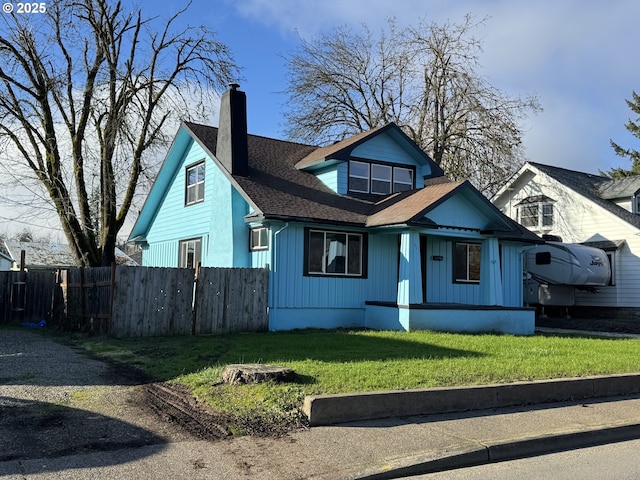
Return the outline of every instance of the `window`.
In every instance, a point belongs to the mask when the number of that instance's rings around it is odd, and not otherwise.
[[[386,195],[397,192],[414,189],[414,169],[408,167],[392,166],[392,165],[351,160],[349,163],[349,191],[357,193],[369,193],[377,195]]]
[[[320,275],[339,276],[366,277],[366,234],[352,233],[305,229],[305,275]]]
[[[369,193],[369,164],[367,163],[355,161],[349,161],[349,189],[354,192],[365,193]]]
[[[406,168],[398,167],[394,167],[394,182],[393,191],[398,192],[413,189],[413,170]]]
[[[201,261],[201,250],[202,242],[200,238],[179,241],[179,255],[178,268],[195,268]]]
[[[185,205],[190,205],[196,203],[202,202],[204,198],[205,168],[205,163],[202,162],[186,168],[186,182]]]
[[[258,228],[254,228],[250,230],[250,251],[268,250],[269,246],[268,233],[268,229],[265,227],[260,227]]]
[[[392,179],[392,166],[373,164],[371,166],[371,193],[375,194],[386,195],[391,193]]]
[[[554,211],[553,200],[545,196],[537,196],[527,198],[518,204],[519,222],[524,226],[535,231],[547,231],[552,229],[553,225],[553,219]]]
[[[453,279],[454,283],[479,283],[480,277],[481,245],[474,243],[460,243],[453,243],[453,268],[454,272]]]

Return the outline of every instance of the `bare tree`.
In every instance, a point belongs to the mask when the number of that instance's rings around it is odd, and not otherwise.
[[[461,24],[425,24],[399,30],[391,20],[377,37],[365,26],[358,32],[341,27],[312,41],[301,40],[299,49],[287,57],[289,76],[287,123],[287,136],[304,142],[327,143],[394,121],[454,179],[469,179],[482,191],[489,194],[495,191],[507,176],[519,168],[523,161],[522,132],[519,122],[530,113],[540,111],[540,106],[536,97],[512,98],[492,87],[480,73],[478,58],[482,44],[470,34],[479,25],[468,15]]]
[[[202,115],[215,105],[215,92],[236,77],[237,70],[227,47],[216,39],[214,33],[203,27],[179,27],[187,8],[164,20],[145,18],[140,10],[130,10],[118,0],[53,0],[39,6],[47,11],[39,15],[4,14],[0,20],[0,138],[6,151],[11,151],[45,190],[49,200],[54,206],[71,249],[80,266],[109,265],[113,261],[117,234],[123,225],[139,184],[149,166],[149,153],[168,140],[166,127],[179,116],[185,118]]]

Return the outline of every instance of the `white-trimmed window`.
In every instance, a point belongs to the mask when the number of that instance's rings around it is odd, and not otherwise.
[[[367,253],[366,242],[366,234],[309,229],[305,229],[305,264],[304,275],[346,276],[357,277],[366,277],[366,258]]]
[[[518,204],[518,220],[521,225],[534,231],[548,231],[552,229],[554,224],[554,203],[555,201],[545,196],[529,197]]]
[[[203,161],[197,164],[186,167],[185,205],[190,205],[196,203],[202,202],[204,199],[205,171],[205,163]]]
[[[266,227],[260,227],[256,228],[252,228],[250,231],[250,251],[268,250],[269,247],[268,230]]]
[[[454,283],[479,283],[480,279],[481,244],[476,243],[457,242],[453,244],[453,279]]]
[[[371,193],[375,194],[384,195],[390,194],[392,190],[392,167],[387,165],[371,164]]]
[[[201,251],[202,253],[202,238],[194,238],[192,239],[184,240],[179,242],[179,255],[178,268],[195,268],[202,258]]]
[[[412,189],[414,184],[413,175],[413,170],[408,168],[394,167],[393,176],[394,174],[393,187],[393,191],[398,192]]]
[[[354,161],[349,161],[349,190],[353,192],[364,193],[369,193],[369,164],[364,162]]]
[[[349,182],[348,189],[350,192],[380,195],[386,195],[397,192],[413,189],[415,185],[413,168],[379,163],[354,160],[349,160]]]

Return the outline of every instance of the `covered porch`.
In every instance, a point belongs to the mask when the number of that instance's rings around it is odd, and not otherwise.
[[[410,229],[399,233],[399,244],[397,298],[395,302],[365,301],[365,327],[377,329],[413,330],[423,329],[453,332],[494,332],[519,335],[532,335],[535,329],[535,309],[523,307],[521,244],[506,241],[501,244],[497,236],[487,233],[463,231],[457,229],[432,231],[417,229]],[[467,252],[468,262],[464,265],[456,265],[454,256],[465,250],[456,250],[457,246],[474,245],[473,252]],[[473,262],[468,259],[473,255],[477,255]],[[477,259],[479,254],[479,273]]]

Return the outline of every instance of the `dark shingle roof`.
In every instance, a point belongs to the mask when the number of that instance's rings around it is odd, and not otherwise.
[[[229,177],[257,210],[250,218],[290,220],[369,227],[410,224],[426,224],[427,220],[419,217],[421,213],[468,182],[452,182],[442,175],[426,181],[424,188],[389,196],[384,198],[359,198],[338,194],[326,186],[312,173],[299,169],[302,158],[310,161],[308,166],[319,159],[326,159],[328,150],[341,149],[353,144],[353,139],[348,139],[327,149],[254,135],[248,135],[248,145],[249,167],[247,176],[233,175]],[[186,127],[205,150],[215,157],[217,137],[217,128],[193,123],[185,123]],[[532,233],[516,227],[512,228],[515,236],[529,240],[536,238]],[[486,199],[487,204],[493,208],[492,204]],[[322,154],[315,155],[318,150]],[[357,136],[358,141],[363,137]]]
[[[287,219],[305,219],[311,221],[329,221],[334,223],[354,225],[364,225],[374,203],[369,201],[336,194],[319,180],[314,174],[296,169],[294,164],[318,148],[317,147],[252,135],[248,135],[249,171],[247,176],[233,175],[233,179],[265,217]],[[216,151],[217,128],[187,122],[187,126],[209,152],[214,155]]]
[[[531,165],[554,179],[605,209],[636,228],[640,228],[640,215],[632,213],[606,198],[620,198],[618,197],[603,197],[602,192],[616,190],[611,186],[620,181],[598,175],[580,172],[533,162],[527,162]]]

